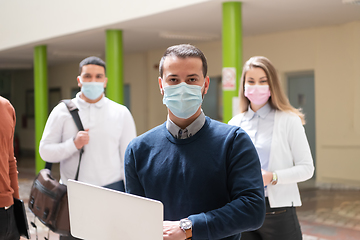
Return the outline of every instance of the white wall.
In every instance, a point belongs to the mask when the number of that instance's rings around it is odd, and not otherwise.
[[[162,102],[162,96],[159,89],[158,80],[159,75],[158,66],[161,58],[165,50],[165,49],[150,51],[147,54],[147,64],[148,76],[147,80],[148,90],[148,99],[146,99],[148,110],[148,129],[150,129],[165,122],[166,121],[167,111],[166,106]]]
[[[148,120],[147,122],[149,112],[146,99],[148,99],[148,83],[146,80],[148,75],[147,72],[147,57],[146,53],[140,53],[138,54],[133,54],[124,56],[124,83],[130,84],[130,91],[131,112],[133,116],[135,122],[138,135],[144,133],[148,128]]]
[[[48,67],[48,87],[49,89],[54,88],[60,88],[61,90],[61,97],[62,99],[66,99],[71,98],[71,89],[73,88],[77,88],[77,81],[76,79],[78,75],[78,67],[79,63],[77,62],[74,62],[70,63],[59,65]]]
[[[0,1],[0,7],[1,11],[0,18],[0,23],[7,23],[5,24],[0,24],[0,50],[4,50],[13,47],[35,43],[52,38],[97,28],[112,24],[126,21],[137,18],[194,4],[207,1],[208,0],[157,0],[155,5],[153,1],[143,0],[120,1],[108,0],[97,1],[93,0],[69,0],[59,1],[37,0],[30,1],[26,0],[5,1]]]

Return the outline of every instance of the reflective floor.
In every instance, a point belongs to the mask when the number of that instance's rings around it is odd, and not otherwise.
[[[315,239],[328,240],[360,240],[360,190],[350,190],[342,189],[344,190],[314,189],[306,189],[301,191],[301,193],[303,204],[297,211],[301,226],[304,235],[304,239],[315,240]]]
[[[360,190],[336,189],[323,189],[315,188],[313,183],[300,185],[300,189],[303,205],[297,209],[297,212],[300,222],[304,240],[360,240]],[[33,167],[31,162],[23,161],[19,161],[18,165],[20,192],[20,198],[23,199],[26,205],[29,222],[34,221],[34,215],[28,210],[27,205],[29,194],[33,179],[35,177]],[[36,220],[38,239],[48,238],[48,233],[51,240],[58,239],[58,235],[48,231],[46,227]],[[59,174],[58,165],[53,166],[54,177],[58,179]],[[36,239],[36,229],[29,225],[32,239]]]

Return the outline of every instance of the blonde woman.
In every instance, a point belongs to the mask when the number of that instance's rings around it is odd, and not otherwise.
[[[272,63],[265,57],[257,56],[251,58],[244,64],[239,93],[240,103],[240,113],[230,120],[228,124],[239,126],[247,132],[256,148],[261,164],[266,200],[266,214],[265,221],[262,227],[255,231],[243,233],[241,240],[270,240],[274,239],[281,240],[295,240],[302,239],[302,235],[296,212],[296,207],[301,206],[301,200],[297,183],[304,181],[312,177],[314,171],[313,160],[303,126],[305,122],[304,116],[299,110],[292,107],[281,88],[278,76]]]

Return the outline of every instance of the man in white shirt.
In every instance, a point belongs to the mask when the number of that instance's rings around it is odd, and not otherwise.
[[[79,115],[85,130],[79,132],[72,117],[64,103],[60,103],[52,110],[46,124],[40,144],[39,151],[43,160],[47,162],[60,162],[60,168],[61,182],[67,184],[68,179],[74,179],[75,177],[79,160],[80,149],[84,149],[82,156],[79,173],[78,180],[84,182],[100,186],[116,186],[115,189],[124,191],[124,168],[123,164],[125,151],[128,144],[136,135],[135,123],[129,110],[124,106],[114,102],[104,96],[104,89],[107,83],[105,62],[99,58],[95,57],[88,57],[81,61],[79,65],[79,75],[76,79],[81,90],[72,101],[77,106]],[[60,239],[74,239],[69,237],[60,237]]]

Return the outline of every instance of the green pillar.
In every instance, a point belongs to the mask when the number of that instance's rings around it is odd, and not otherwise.
[[[106,33],[106,73],[108,80],[106,90],[106,94],[108,98],[120,104],[124,104],[123,81],[123,51],[122,30],[107,30]]]
[[[37,174],[44,166],[44,162],[41,158],[39,154],[39,145],[46,122],[48,115],[48,94],[47,71],[47,46],[43,45],[41,46],[36,46],[34,49],[34,91],[35,123],[35,169]]]
[[[241,2],[224,2],[222,7],[223,7],[222,37],[223,67],[223,75],[222,79],[223,83],[223,122],[227,123],[232,117],[232,101],[234,96],[235,98],[238,94],[239,84],[239,78],[241,77],[242,65],[242,29]]]

